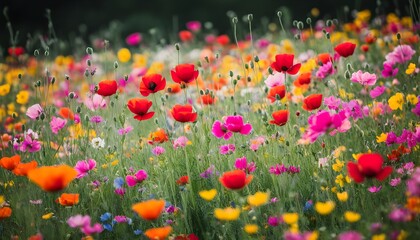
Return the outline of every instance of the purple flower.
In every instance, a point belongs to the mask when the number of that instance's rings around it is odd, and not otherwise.
[[[419,101],[416,105],[411,111],[418,116],[420,116],[420,96],[418,96]]]
[[[382,224],[377,222],[378,223],[372,223],[370,227],[370,231],[373,233],[376,233],[380,231],[382,227]]]
[[[130,187],[134,187],[137,183],[141,183],[148,178],[148,175],[146,171],[142,169],[141,169],[134,175],[127,175],[126,178],[127,185]]]
[[[378,86],[376,87],[369,92],[370,97],[373,99],[377,98],[378,97],[383,94],[386,89],[386,87],[384,86]]]
[[[368,188],[368,191],[372,193],[376,193],[380,191],[382,188],[382,186],[377,186],[379,187],[375,186],[372,186]]]
[[[79,161],[77,162],[74,168],[77,172],[77,178],[82,178],[87,175],[89,171],[93,170],[96,166],[96,161],[93,159],[87,159],[89,160],[85,160]]]
[[[56,117],[53,116],[51,121],[50,124],[51,129],[54,134],[58,134],[58,131],[62,129],[66,125],[67,121],[68,120]]]
[[[93,116],[90,118],[90,122],[95,123],[99,123],[103,122],[103,118],[100,116]]]
[[[128,222],[129,218],[125,217],[127,216],[120,215],[118,215],[114,217],[114,220],[118,223],[123,223]]]
[[[43,108],[39,105],[41,104],[35,104],[33,105],[27,109],[26,115],[30,118],[34,120],[39,118],[39,117],[43,112]]]
[[[392,187],[395,187],[401,183],[401,178],[393,178],[395,179],[391,179],[390,184]]]
[[[136,32],[131,34],[126,37],[126,43],[130,46],[137,46],[142,40],[142,35],[138,32]]]
[[[84,234],[88,236],[93,234],[100,233],[103,231],[103,228],[101,224],[97,223],[96,223],[92,226],[90,226],[90,224],[85,226],[81,228],[81,230]]]
[[[127,126],[127,127],[119,129],[118,132],[119,135],[124,135],[132,131],[133,129],[133,127],[131,126]]]
[[[300,173],[298,172],[300,172],[300,168],[298,167],[293,166],[289,166],[288,171],[286,171],[290,174]]]
[[[279,175],[283,173],[288,171],[288,168],[284,166],[284,164],[279,165],[279,164],[274,165],[276,166],[271,166],[269,170],[270,173],[272,174]]]
[[[394,132],[389,132],[387,135],[386,141],[385,141],[388,146],[391,145],[396,142],[397,136]]]
[[[339,235],[337,239],[340,240],[362,240],[362,236],[359,232],[355,231],[346,231],[348,232],[344,232]]]
[[[404,208],[397,208],[393,210],[392,210],[390,214],[388,215],[389,219],[393,221],[394,222],[406,222],[411,220],[411,213],[408,209]]]
[[[156,147],[152,149],[152,153],[156,156],[160,156],[161,154],[165,153],[165,149],[163,147],[157,146]]]
[[[274,216],[270,216],[268,219],[267,223],[269,223],[267,224],[273,227],[278,226],[280,224],[280,220],[279,218]]]
[[[220,154],[224,155],[233,153],[235,150],[236,149],[234,144],[228,144],[226,145],[222,145],[219,150],[220,150]]]
[[[353,82],[355,82],[365,86],[372,86],[376,83],[377,77],[375,74],[372,74],[368,72],[363,72],[360,70],[358,71],[353,73],[350,79]]]
[[[209,178],[212,174],[213,176],[214,169],[215,169],[214,165],[211,165],[210,167],[200,174],[200,177],[205,178]]]
[[[237,158],[234,165],[236,169],[238,169],[248,172],[246,173],[251,173],[255,171],[256,167],[255,163],[253,162],[248,163],[246,157],[241,157],[243,158]]]

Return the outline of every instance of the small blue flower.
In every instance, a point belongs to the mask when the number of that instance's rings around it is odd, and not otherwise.
[[[313,201],[312,200],[308,200],[305,204],[304,209],[302,210],[307,211],[308,211],[312,209],[313,207]]]
[[[100,216],[100,221],[103,222],[104,222],[108,220],[112,217],[111,213],[107,212],[105,213],[104,214]]]
[[[121,188],[122,188],[122,185],[123,187],[125,181],[124,180],[122,177],[119,177],[115,179],[113,184],[114,188],[118,189]]]
[[[136,235],[140,235],[144,232],[143,231],[139,229],[135,229],[137,230],[134,230],[134,234]]]
[[[110,224],[103,224],[103,228],[108,231],[113,231],[113,226]]]

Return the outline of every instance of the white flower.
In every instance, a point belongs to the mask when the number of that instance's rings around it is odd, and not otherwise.
[[[95,137],[97,138],[92,139],[92,142],[91,143],[94,148],[104,148],[105,146],[105,141],[99,137]]]

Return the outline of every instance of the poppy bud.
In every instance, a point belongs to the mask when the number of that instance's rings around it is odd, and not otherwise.
[[[250,65],[251,69],[254,69],[254,64],[251,60]]]
[[[200,90],[200,95],[204,95],[204,91],[202,90]]]
[[[34,50],[34,55],[35,57],[39,56],[39,50],[37,49]]]
[[[159,122],[157,118],[154,119],[155,124],[159,125],[158,124],[158,122]]]
[[[328,31],[325,35],[326,37],[326,39],[330,39],[330,33]]]
[[[273,70],[270,66],[268,69],[269,74],[272,75],[273,75]]]
[[[249,22],[251,22],[253,19],[253,14],[248,14],[248,16],[247,17]]]
[[[292,25],[296,27],[297,26],[298,22],[297,20],[293,20]]]
[[[265,87],[264,90],[265,93],[268,93],[269,89],[268,87]]]
[[[300,40],[300,34],[295,34],[294,37],[296,40]]]
[[[302,30],[304,27],[304,23],[301,21],[300,20],[297,24],[297,28],[300,30]]]
[[[97,84],[94,88],[94,92],[96,93],[99,89],[99,86]]]
[[[398,32],[396,35],[397,39],[400,40],[401,38],[401,34]]]
[[[282,11],[278,11],[277,14],[277,15],[279,18],[282,17],[282,13],[283,15]]]
[[[13,112],[12,114],[12,118],[15,119],[17,118],[17,113]]]
[[[234,73],[233,75],[233,71],[229,71],[229,76],[232,77],[233,77]]]
[[[76,109],[77,114],[78,113],[81,113],[81,107],[79,105]]]
[[[22,125],[22,132],[25,132],[26,131],[26,127],[23,123]]]
[[[237,17],[233,17],[232,19],[232,23],[235,24],[239,23],[238,22],[238,18]]]
[[[333,23],[332,20],[331,21],[330,19],[326,21],[326,25],[327,27],[331,27]]]
[[[172,92],[172,88],[169,87],[167,90],[170,94]]]
[[[38,87],[36,82],[34,82],[33,85],[34,88],[37,88]]]
[[[22,79],[22,74],[20,72],[18,75],[18,79],[22,80],[20,79]]]
[[[68,95],[69,98],[72,99],[75,97],[75,93],[74,92],[70,92]]]
[[[49,56],[49,50],[45,50],[44,55],[45,56]]]
[[[93,49],[91,47],[87,47],[86,49],[86,53],[90,55],[94,54],[93,53]]]
[[[57,78],[53,77],[52,76],[51,83],[53,86],[54,84],[56,80],[56,79]]]
[[[70,77],[66,74],[65,73],[65,78],[66,80],[70,80]]]
[[[327,32],[325,28],[323,28],[322,31],[325,35]]]
[[[351,75],[350,71],[346,70],[344,75],[345,79],[350,79],[351,77]]]
[[[239,75],[237,75],[236,79],[237,77],[237,80],[240,80],[241,76]]]
[[[346,66],[346,69],[349,71],[353,69],[350,63],[349,62]]]
[[[233,81],[233,85],[236,86],[237,82],[237,80],[235,78]]]
[[[260,57],[256,56],[255,55],[254,60],[257,64],[259,62],[259,58]]]
[[[86,62],[87,65],[90,66],[91,66],[91,60],[89,58]]]
[[[247,103],[248,106],[252,105],[251,104],[251,100],[248,100]]]
[[[197,65],[198,67],[202,67],[202,65],[200,61],[197,61]]]
[[[208,89],[207,90],[206,88],[205,93],[207,96],[210,92],[210,90]]]
[[[127,81],[128,81],[128,77],[129,79],[128,75],[124,75],[124,80]]]
[[[114,107],[115,104],[112,100],[110,103],[111,107]]]
[[[175,45],[176,50],[179,51],[180,49],[180,45],[181,44],[177,43]]]
[[[114,69],[117,69],[119,66],[118,62],[116,60],[114,63]]]
[[[309,25],[311,25],[312,21],[310,17],[309,16],[306,20],[306,23]]]
[[[244,65],[246,67],[244,68],[248,70],[249,69],[249,65],[247,63]]]
[[[251,82],[251,77],[248,76],[247,79],[248,82]]]
[[[86,76],[84,77],[89,77],[90,74],[88,69],[86,69],[84,75]]]
[[[36,83],[36,84],[39,88],[41,85],[41,81],[39,79]]]
[[[300,112],[298,111],[295,112],[296,116],[300,116]]]

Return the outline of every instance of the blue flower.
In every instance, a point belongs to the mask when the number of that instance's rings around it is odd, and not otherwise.
[[[142,230],[138,229],[136,229],[135,231],[134,229],[134,234],[137,235],[141,235],[143,233]]]
[[[122,185],[123,187],[125,181],[124,180],[122,177],[119,177],[115,179],[113,184],[114,188],[118,189],[121,188],[122,188]]]
[[[104,214],[100,216],[100,221],[103,222],[104,222],[108,220],[112,217],[111,213],[107,212],[105,213]]]
[[[107,230],[108,231],[113,231],[113,226],[110,224],[103,224],[103,228]]]
[[[308,200],[305,204],[304,209],[302,210],[307,211],[308,211],[312,209],[313,207],[313,201],[312,200]]]

